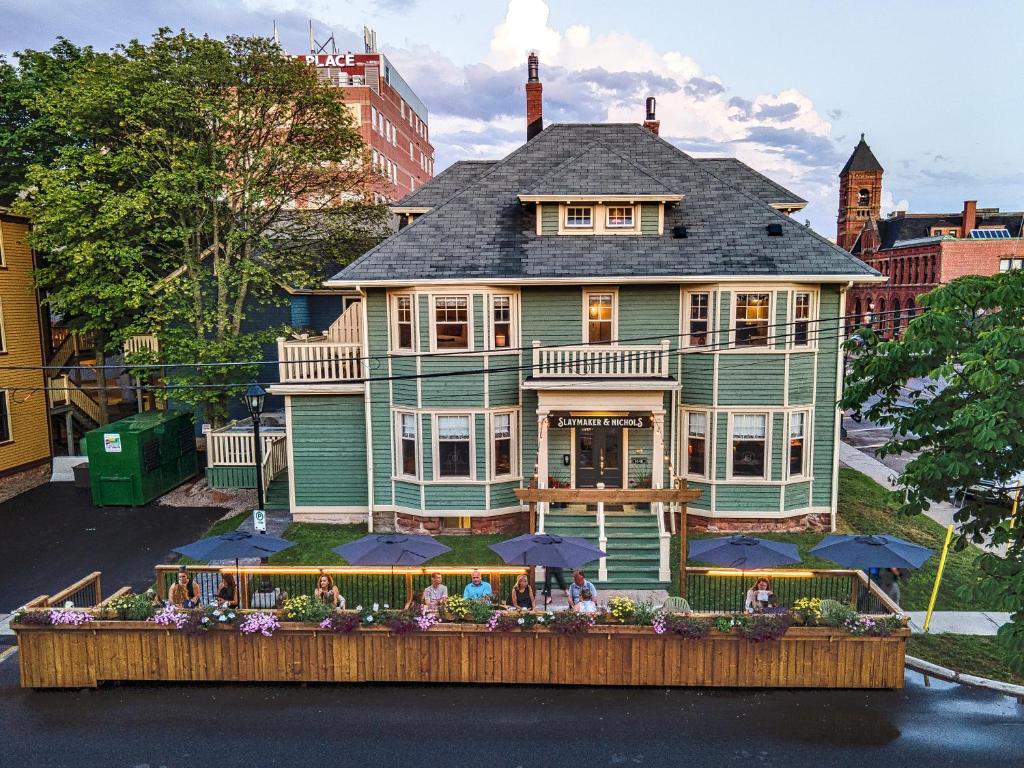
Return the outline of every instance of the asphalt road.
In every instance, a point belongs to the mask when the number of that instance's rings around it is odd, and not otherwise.
[[[152,583],[153,565],[167,561],[172,547],[195,540],[225,511],[219,508],[183,508],[153,505],[142,507],[93,507],[88,489],[75,489],[72,483],[49,483],[23,493],[0,505],[0,613],[7,613],[40,594],[52,594],[95,570],[103,571],[101,584],[105,594],[125,585],[142,590]]]
[[[1007,697],[936,681],[926,688],[920,676],[910,672],[904,691],[751,691],[380,685],[323,686],[111,685],[88,691],[34,691],[18,689],[16,655],[0,665],[0,765],[16,767],[181,768],[196,766],[360,766],[472,766],[482,768],[535,766],[778,766],[786,768],[857,766],[1020,766],[1024,736],[1024,706]]]

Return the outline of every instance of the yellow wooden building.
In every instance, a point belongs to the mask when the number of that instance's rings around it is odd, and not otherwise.
[[[27,242],[29,221],[0,207],[0,479],[48,463],[51,455],[47,402],[42,367],[44,363],[39,300],[32,282],[33,254]]]

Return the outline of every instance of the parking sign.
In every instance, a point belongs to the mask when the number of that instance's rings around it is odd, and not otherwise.
[[[254,530],[257,532],[266,533],[266,511],[257,508],[253,513]]]

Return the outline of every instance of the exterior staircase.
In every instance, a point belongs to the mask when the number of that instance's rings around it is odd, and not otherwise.
[[[659,580],[660,544],[658,523],[654,513],[627,508],[624,512],[605,510],[605,524],[608,579],[599,582],[597,563],[586,566],[587,576],[598,589],[648,590],[667,589],[671,583]],[[563,536],[578,536],[598,546],[598,525],[596,511],[579,508],[550,509],[544,516],[545,532]]]
[[[289,482],[287,469],[277,474],[270,482],[267,488],[265,496],[265,507],[267,511],[290,511],[289,494]]]

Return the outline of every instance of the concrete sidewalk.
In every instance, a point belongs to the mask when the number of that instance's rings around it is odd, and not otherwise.
[[[840,440],[840,447],[839,458],[841,463],[870,477],[883,486],[891,490],[897,490],[895,481],[897,473],[875,458]],[[949,502],[934,502],[924,514],[944,527],[954,524],[953,516],[958,509]],[[1006,545],[995,547],[986,544],[985,548],[998,555],[1005,555]]]
[[[996,634],[999,627],[1010,622],[1010,612],[961,612],[935,611],[928,631],[932,634],[947,633],[965,635],[983,635],[992,636]],[[912,632],[921,634],[926,616],[926,611],[913,611],[906,614],[909,619]]]

